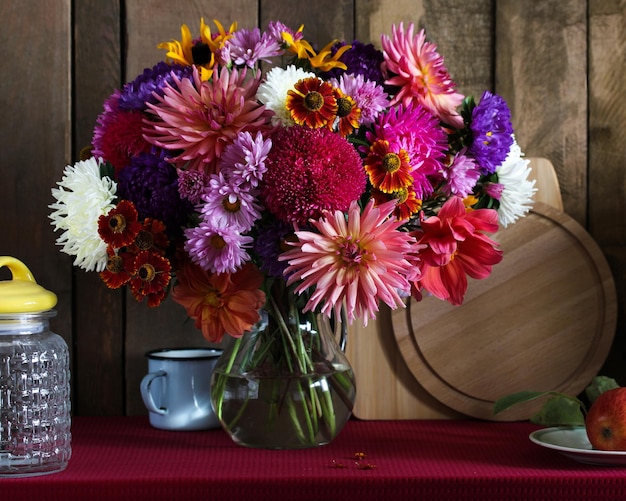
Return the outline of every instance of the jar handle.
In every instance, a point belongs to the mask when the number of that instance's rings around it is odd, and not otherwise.
[[[167,414],[167,409],[158,407],[155,402],[151,389],[151,385],[156,378],[164,377],[168,374],[162,370],[159,371],[148,373],[143,378],[140,385],[140,389],[143,401],[147,409],[152,412],[162,415]]]
[[[0,268],[4,267],[4,266],[8,267],[12,274],[14,280],[28,281],[33,282],[37,282],[28,267],[21,261],[13,257],[9,256],[0,256]]]

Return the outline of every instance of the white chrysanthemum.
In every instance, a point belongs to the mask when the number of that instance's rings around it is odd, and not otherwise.
[[[258,87],[256,98],[268,108],[276,114],[272,117],[272,125],[293,126],[294,122],[289,111],[286,107],[287,94],[289,90],[293,90],[296,83],[303,78],[315,77],[315,74],[296,67],[294,65],[290,65],[285,68],[276,67],[269,71],[264,81]]]
[[[107,262],[107,246],[98,234],[98,219],[100,215],[107,214],[114,206],[113,200],[116,194],[117,186],[115,182],[109,178],[100,176],[100,161],[95,158],[91,158],[65,167],[62,180],[56,184],[60,187],[51,190],[56,202],[48,207],[54,211],[49,216],[56,231],[63,231],[55,243],[63,246],[62,252],[75,257],[74,264],[87,271],[103,271]]]
[[[498,182],[504,186],[501,197],[498,211],[500,224],[504,227],[515,222],[519,218],[523,216],[532,208],[533,196],[537,190],[535,187],[535,180],[529,180],[528,176],[530,172],[529,160],[523,158],[523,154],[514,137],[514,141],[508,154],[505,160],[496,170],[498,178]]]

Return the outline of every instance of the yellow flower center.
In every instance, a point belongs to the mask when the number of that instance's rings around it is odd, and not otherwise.
[[[230,198],[231,197],[227,196],[222,200],[222,205],[227,212],[234,213],[239,212],[241,208],[241,203],[240,201],[237,197],[234,202],[231,202]]]
[[[126,221],[125,217],[121,214],[117,214],[112,216],[109,220],[109,228],[115,233],[121,233],[125,231],[126,225]]]
[[[156,270],[151,264],[147,263],[140,267],[137,273],[141,280],[145,281],[150,282],[155,278],[156,274]]]
[[[212,307],[217,308],[221,308],[224,304],[218,292],[213,290],[207,293],[204,297],[204,303]]]
[[[153,235],[150,231],[141,230],[135,239],[135,243],[139,249],[143,250],[147,250],[153,247],[154,241]]]
[[[382,160],[382,165],[385,170],[390,173],[393,173],[400,169],[401,163],[400,157],[394,153],[386,153]]]
[[[407,189],[405,188],[401,188],[398,190],[393,192],[393,197],[398,201],[398,205],[404,203],[408,199],[409,193]]]
[[[218,250],[219,250],[223,249],[226,245],[226,243],[223,237],[219,235],[212,235],[210,239],[210,243],[212,247]]]
[[[312,91],[307,94],[304,99],[304,105],[307,109],[314,112],[319,110],[323,107],[324,103],[324,98],[320,93],[316,91]]]
[[[348,116],[352,112],[353,104],[351,100],[345,97],[337,98],[337,103],[338,107],[337,112],[337,116],[341,118]]]
[[[118,273],[122,272],[124,268],[123,265],[123,258],[118,255],[113,255],[108,258],[106,266],[107,270],[112,273]]]

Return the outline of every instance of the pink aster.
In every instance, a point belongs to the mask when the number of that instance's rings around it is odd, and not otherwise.
[[[172,159],[180,168],[189,163],[188,169],[203,170],[208,173],[214,172],[225,147],[235,139],[239,132],[246,130],[255,131],[265,129],[269,113],[255,98],[260,79],[260,73],[250,77],[245,70],[229,69],[224,67],[215,71],[211,80],[202,82],[198,70],[194,68],[192,77],[180,79],[172,74],[172,84],[166,84],[163,89],[164,94],[156,104],[147,104],[155,116],[155,120],[147,120],[146,124],[151,127],[144,130],[146,139],[154,144],[177,153]]]
[[[462,304],[467,287],[467,275],[475,279],[483,279],[489,276],[493,266],[502,260],[502,252],[495,241],[488,237],[485,232],[492,233],[498,230],[498,218],[497,211],[493,209],[466,210],[462,198],[452,197],[443,206],[437,215],[429,217],[421,221],[421,229],[414,232],[418,245],[427,245],[419,253],[420,276],[414,284],[416,297],[420,296],[419,289],[423,288],[435,296],[454,305]]]
[[[459,128],[463,127],[463,121],[456,108],[462,103],[464,96],[455,90],[456,85],[452,80],[444,64],[443,57],[437,52],[435,44],[426,41],[424,29],[414,36],[414,26],[411,22],[406,33],[402,22],[398,28],[395,24],[392,28],[392,39],[385,35],[381,36],[381,41],[384,57],[384,67],[391,76],[384,83],[399,87],[399,91],[392,101],[392,105],[401,102],[407,106],[412,102],[417,101],[446,124]]]
[[[335,211],[320,219],[311,223],[317,231],[296,231],[298,241],[292,244],[296,247],[279,256],[279,260],[289,262],[285,274],[288,278],[288,285],[298,283],[295,292],[301,294],[311,288],[313,292],[304,309],[315,310],[321,304],[321,312],[329,317],[333,310],[337,316],[345,301],[347,317],[350,322],[359,317],[367,324],[369,318],[375,318],[380,299],[393,308],[405,305],[398,291],[409,291],[410,285],[406,277],[415,272],[405,256],[411,251],[412,237],[406,232],[397,230],[402,222],[389,217],[396,204],[392,201],[375,207],[371,200],[362,212],[357,202],[351,202],[347,219],[343,211]]]
[[[412,177],[414,178],[414,189],[418,198],[423,199],[434,191],[429,176],[436,176],[444,168],[445,152],[448,146],[448,139],[446,134],[435,117],[419,104],[412,104],[407,107],[400,105],[393,107],[386,113],[379,116],[371,132],[368,131],[366,136],[368,141],[373,144],[378,140],[383,140],[389,143],[391,151],[395,152],[404,151],[408,154]]]
[[[266,160],[267,170],[261,184],[261,193],[262,199],[270,212],[287,223],[306,224],[310,218],[317,219],[326,211],[346,211],[353,200],[359,199],[366,187],[366,174],[360,156],[352,145],[344,138],[326,128],[312,129],[300,126],[279,129],[272,137],[273,146]]]
[[[250,132],[244,131],[238,135],[234,142],[226,147],[221,158],[220,169],[229,179],[238,179],[240,184],[244,183],[249,184],[252,188],[256,188],[263,177],[266,170],[265,162],[273,143],[269,139],[265,139],[260,131],[253,137]]]

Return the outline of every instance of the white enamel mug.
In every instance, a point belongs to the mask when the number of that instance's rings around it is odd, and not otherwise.
[[[155,428],[167,430],[204,430],[221,427],[213,410],[210,397],[210,386],[212,373],[222,350],[203,348],[173,348],[156,350],[145,353],[148,360],[148,373],[142,379],[140,388],[143,401],[149,412],[150,424]]]

